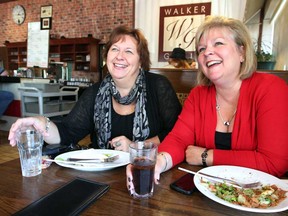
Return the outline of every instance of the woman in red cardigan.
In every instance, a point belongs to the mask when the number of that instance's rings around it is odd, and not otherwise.
[[[159,180],[160,174],[186,159],[187,164],[208,166],[217,165],[233,165],[251,168],[263,171],[276,176],[282,176],[288,171],[288,87],[284,80],[272,75],[256,72],[256,59],[251,39],[248,31],[243,23],[238,20],[217,16],[207,18],[203,24],[199,27],[195,38],[197,55],[199,67],[198,81],[199,85],[191,91],[189,96],[186,100],[182,111],[173,129],[159,146],[159,153],[155,169],[155,181]],[[132,178],[129,164],[127,168],[128,186],[133,191]]]

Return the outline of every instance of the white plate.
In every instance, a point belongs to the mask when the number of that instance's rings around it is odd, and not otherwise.
[[[130,157],[128,152],[119,151],[113,150],[91,149],[87,149],[89,150],[81,150],[73,151],[61,154],[56,157],[55,158],[56,163],[61,166],[64,167],[71,168],[84,171],[100,171],[107,170],[126,165],[130,162]],[[69,164],[61,163],[61,160],[68,160],[66,159],[71,157],[84,158],[103,158],[104,154],[110,154],[111,156],[118,155],[119,155],[119,158],[113,162],[105,163],[92,163],[94,164],[88,163],[84,165],[85,166]]]
[[[286,191],[288,191],[288,187],[287,183],[276,177],[266,173],[257,170],[246,168],[235,166],[212,166],[200,170],[199,172],[226,178],[230,178],[244,182],[250,182],[255,180],[259,180],[263,185],[274,184]],[[255,208],[250,208],[230,203],[218,197],[214,194],[200,182],[201,176],[194,176],[194,182],[198,190],[203,194],[209,198],[217,202],[226,206],[240,210],[252,212],[264,213],[268,213],[284,211],[288,209],[288,198],[286,198],[278,205],[274,207],[270,207],[265,209]],[[285,194],[288,196],[288,193]]]

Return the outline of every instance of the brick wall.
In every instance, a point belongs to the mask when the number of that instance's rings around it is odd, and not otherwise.
[[[52,28],[49,33],[59,38],[59,37],[63,36],[67,38],[80,37],[87,37],[88,34],[92,34],[94,38],[98,38],[105,41],[105,40],[115,26],[123,24],[133,27],[134,25],[134,0],[56,0],[19,0],[6,3],[0,3],[0,29],[2,30],[0,36],[0,46],[5,46],[3,45],[6,40],[12,42],[27,41],[27,32],[28,22],[40,22],[40,10],[41,6],[52,4],[53,6]],[[17,3],[25,7],[26,13],[26,18],[24,23],[19,26],[12,21],[12,9]]]

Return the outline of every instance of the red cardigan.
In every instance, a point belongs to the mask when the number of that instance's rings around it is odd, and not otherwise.
[[[232,150],[223,150],[215,149],[215,131],[217,118],[216,111],[216,92],[214,86],[199,86],[193,89],[186,100],[182,111],[173,129],[164,140],[159,147],[159,151],[168,152],[172,157],[174,166],[184,160],[187,146],[194,145],[214,149],[213,165],[232,165],[252,168],[266,172],[276,176],[283,176],[288,170],[288,86],[285,81],[275,75],[260,73],[254,73],[250,78],[243,80],[240,91],[240,94],[232,134]]]

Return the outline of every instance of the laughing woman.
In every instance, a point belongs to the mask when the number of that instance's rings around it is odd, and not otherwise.
[[[123,151],[128,151],[130,142],[138,140],[149,140],[155,143],[160,143],[170,131],[173,127],[181,110],[181,106],[171,84],[165,77],[148,72],[151,64],[147,41],[141,32],[137,29],[131,29],[124,26],[119,26],[113,30],[107,43],[104,52],[104,58],[107,64],[108,74],[101,83],[97,83],[90,87],[84,92],[75,106],[66,118],[60,123],[50,123],[49,130],[46,131],[49,120],[43,116],[23,118],[18,120],[12,125],[9,135],[10,145],[15,146],[15,133],[22,125],[33,125],[35,128],[43,133],[46,143],[51,144],[55,144],[60,143],[66,145],[73,143],[77,143],[90,133],[92,143],[90,147],[103,149],[108,148],[112,148]]]
[[[198,29],[195,37],[197,57],[199,68],[199,85],[192,90],[186,100],[179,118],[171,132],[160,145],[155,171],[155,181],[160,178],[160,173],[165,171],[185,160],[188,164],[208,166],[219,165],[231,165],[252,168],[277,176],[283,176],[288,171],[288,117],[287,113],[288,107],[288,87],[285,81],[273,75],[256,72],[256,59],[251,38],[247,29],[241,21],[230,18],[214,16],[208,17]],[[127,166],[128,188],[133,189],[130,166]]]

